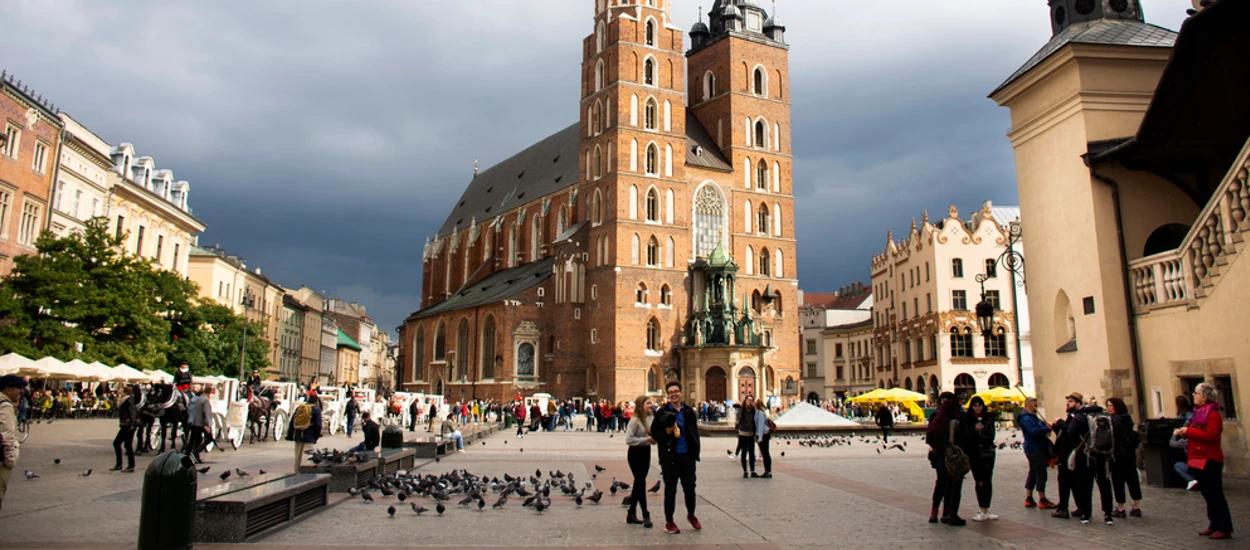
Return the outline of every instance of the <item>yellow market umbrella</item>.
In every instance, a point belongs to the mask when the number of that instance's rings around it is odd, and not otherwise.
[[[890,389],[878,389],[852,398],[848,401],[855,403],[886,403],[895,402],[900,403],[907,408],[909,413],[916,419],[924,419],[923,410],[915,403],[926,401],[927,397],[922,394],[899,388]]]
[[[1028,397],[1034,397],[1033,392],[1020,388],[1014,388],[996,387],[975,394],[969,398],[965,408],[970,407],[972,398],[979,397],[985,402],[987,407],[993,407],[1008,404],[1016,405],[1023,404]]]

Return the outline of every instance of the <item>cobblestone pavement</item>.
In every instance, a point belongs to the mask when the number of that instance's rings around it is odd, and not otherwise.
[[[694,532],[685,521],[680,499],[677,514],[681,535],[666,535],[662,529],[662,498],[647,495],[657,527],[651,530],[624,524],[623,493],[580,508],[563,496],[553,495],[553,508],[541,515],[514,502],[502,510],[466,510],[452,506],[442,518],[428,514],[418,518],[404,507],[394,519],[387,516],[385,499],[371,505],[357,499],[338,500],[327,509],[285,529],[273,531],[242,547],[291,548],[366,546],[378,548],[438,547],[598,547],[678,546],[696,548],[836,548],[923,545],[927,548],[1166,548],[1222,544],[1194,536],[1205,524],[1205,506],[1199,493],[1144,486],[1143,519],[1118,520],[1114,526],[1050,518],[1047,512],[1022,508],[1025,462],[1020,450],[1000,450],[995,480],[995,506],[1001,520],[955,528],[927,523],[933,477],[920,436],[902,436],[906,449],[877,452],[880,446],[856,442],[852,447],[812,448],[773,441],[774,479],[742,479],[740,466],[726,457],[736,442],[730,438],[707,438],[698,472],[698,515],[705,529]],[[0,548],[126,548],[135,546],[142,475],[106,472],[112,461],[110,445],[114,424],[106,421],[60,421],[51,426],[40,425],[23,449],[19,470],[30,468],[43,477],[28,482],[16,471],[0,519]],[[532,474],[535,468],[571,472],[587,481],[596,464],[606,468],[595,484],[606,492],[612,477],[628,479],[623,437],[594,433],[539,433],[520,439],[503,431],[461,453],[421,467],[420,471],[438,474],[460,467],[480,475]],[[201,486],[220,483],[215,473],[227,469],[286,471],[292,462],[289,442],[246,445],[240,450],[212,454],[209,474],[201,477]],[[1229,479],[1226,487],[1237,527],[1250,524],[1250,482]],[[970,478],[964,488],[963,516],[972,517],[976,498]],[[321,440],[323,446],[345,449],[352,443],[341,435]],[[87,468],[95,468],[90,478],[77,475]],[[230,545],[200,545],[196,548],[226,548]],[[653,468],[649,484],[658,479],[658,470]]]

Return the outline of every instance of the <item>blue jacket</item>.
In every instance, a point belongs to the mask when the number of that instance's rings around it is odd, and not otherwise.
[[[1035,414],[1026,412],[1021,415],[1020,419],[1022,432],[1024,433],[1024,440],[1023,449],[1025,453],[1028,453],[1047,448],[1047,436],[1051,431],[1050,427]]]

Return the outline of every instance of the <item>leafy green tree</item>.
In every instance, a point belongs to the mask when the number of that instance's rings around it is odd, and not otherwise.
[[[197,297],[198,286],[175,273],[163,270],[150,261],[122,253],[123,238],[109,233],[104,218],[90,219],[83,234],[57,238],[47,231],[35,242],[39,253],[16,258],[12,275],[0,283],[0,353],[15,352],[33,358],[53,356],[63,360],[74,358],[113,365],[123,363],[139,369],[172,368],[184,360],[199,374],[237,373],[244,319],[229,308]],[[247,368],[268,368],[268,345],[259,338],[264,329],[254,323],[248,328]]]

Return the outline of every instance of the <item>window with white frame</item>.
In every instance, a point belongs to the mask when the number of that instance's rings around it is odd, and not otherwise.
[[[644,121],[645,129],[650,130],[656,130],[658,123],[658,102],[653,98],[649,98],[645,104],[644,113]]]
[[[672,304],[672,291],[668,285],[663,285],[661,289],[660,300],[660,304],[671,306]]]
[[[654,59],[648,57],[644,62],[643,83],[648,86],[654,86],[656,79],[656,68]]]
[[[636,304],[645,304],[647,300],[647,288],[645,283],[639,283],[636,289],[635,294]]]
[[[28,246],[33,246],[39,232],[39,223],[41,212],[40,205],[28,201],[24,202],[19,223],[18,244]]]
[[[646,174],[651,175],[658,175],[659,171],[659,151],[657,146],[653,143],[648,145],[645,158],[645,166]]]
[[[769,181],[769,175],[767,162],[765,160],[761,159],[758,163],[756,171],[756,186],[758,190],[767,190]]]
[[[656,22],[652,19],[648,19],[646,23],[645,34],[645,42],[647,46],[654,46],[656,42]]]
[[[35,144],[34,153],[32,161],[32,170],[41,174],[45,173],[49,148],[47,144],[42,141],[37,140]]]
[[[652,351],[660,351],[662,346],[662,341],[659,324],[657,320],[653,318],[648,321],[646,329],[646,349]]]
[[[8,224],[11,208],[13,193],[7,189],[0,187],[0,237],[7,237],[7,232]]]
[[[647,267],[660,267],[660,262],[661,254],[659,242],[653,235],[649,240],[647,246],[646,253]]]
[[[5,139],[2,149],[0,149],[4,155],[10,158],[16,159],[18,154],[21,132],[19,128],[11,124],[6,124]]]
[[[658,222],[660,209],[659,198],[659,192],[654,188],[650,188],[647,193],[645,201],[645,209],[646,221],[653,222]]]

